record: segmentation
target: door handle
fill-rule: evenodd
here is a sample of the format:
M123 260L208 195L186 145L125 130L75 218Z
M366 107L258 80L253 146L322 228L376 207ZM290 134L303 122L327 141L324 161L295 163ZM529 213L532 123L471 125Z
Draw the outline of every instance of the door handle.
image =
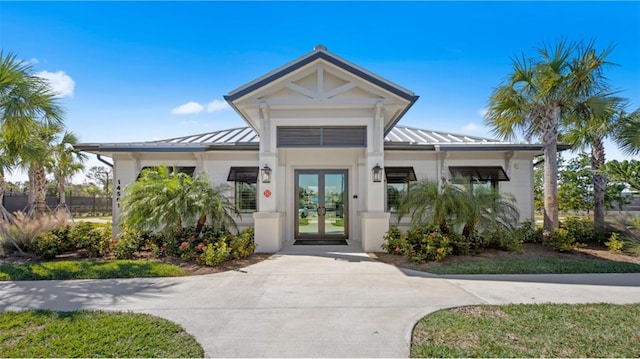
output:
M326 213L326 208L324 207L318 207L317 212L319 216L324 216Z

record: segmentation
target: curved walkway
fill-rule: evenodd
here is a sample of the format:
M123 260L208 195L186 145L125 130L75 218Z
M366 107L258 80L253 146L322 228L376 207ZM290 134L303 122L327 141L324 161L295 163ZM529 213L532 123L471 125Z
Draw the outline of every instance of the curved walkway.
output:
M545 302L574 303L600 302L629 303L640 301L640 274L595 275L459 276L442 277L409 270L402 270L373 260L365 254L350 247L321 247L301 246L287 248L264 261L241 270L210 275L176 278L0 282L0 311L34 309L72 310L91 309L132 311L153 314L179 323L201 343L208 357L408 357L412 327L424 315L443 308L472 304L533 303Z

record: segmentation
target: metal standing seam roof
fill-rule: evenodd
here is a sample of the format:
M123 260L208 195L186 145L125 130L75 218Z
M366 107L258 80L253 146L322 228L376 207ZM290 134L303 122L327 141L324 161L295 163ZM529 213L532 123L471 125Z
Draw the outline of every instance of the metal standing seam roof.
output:
M385 143L392 143L422 145L475 144L508 144L508 142L503 142L493 139L474 136L454 134L445 132L402 126L395 126L385 138ZM160 144L196 144L217 145L254 144L258 145L260 140L259 136L250 126L199 134L152 141L147 143Z
M249 126L166 139L143 142L123 143L84 143L73 146L77 149L92 152L186 152L220 150L258 150L260 140L259 135ZM437 148L450 151L481 150L497 150L501 151L516 150L528 150L538 151L542 149L541 143L522 143L506 142L488 138L437 131L397 125L384 137L385 149L421 150L433 150ZM566 145L559 145L559 150L566 149Z

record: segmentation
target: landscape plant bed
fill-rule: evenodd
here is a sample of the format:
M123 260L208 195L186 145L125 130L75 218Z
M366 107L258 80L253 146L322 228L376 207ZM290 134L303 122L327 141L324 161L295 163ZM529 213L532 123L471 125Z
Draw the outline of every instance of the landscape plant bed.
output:
M525 243L521 253L490 249L484 250L476 256L449 256L440 262L433 261L421 264L413 263L403 256L375 252L371 255L378 260L399 267L440 274L531 274L554 273L587 273L640 272L640 258L618 253L610 253L606 247L598 247L592 246L575 250L570 253L560 253L540 244Z
M463 307L440 311L429 315L420 320L414 328L411 347L411 357L637 357L640 340L640 304L623 305L603 304L514 304L498 306L477 306Z
M233 270L237 270L269 258L272 254L260 253L254 253L245 258L230 260L217 266L208 266L194 262L186 261L176 257L168 257L154 258L150 251L146 251L139 254L136 260L117 260L112 258L97 260L89 260L76 253L69 253L54 260L47 261L36 257L28 257L12 256L0 258L0 280L35 280L58 279L96 279L117 278L186 276L210 274Z
M0 313L0 346L3 357L143 357L204 357L204 351L199 343L179 325L164 319L145 314L93 311L63 312L31 311Z

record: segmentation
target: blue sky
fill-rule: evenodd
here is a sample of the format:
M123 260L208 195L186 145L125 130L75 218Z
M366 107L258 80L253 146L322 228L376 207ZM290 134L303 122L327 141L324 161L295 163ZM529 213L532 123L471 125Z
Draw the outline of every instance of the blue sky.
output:
M430 129L490 137L481 115L491 93L511 71L512 58L523 53L531 57L544 42L553 43L562 38L572 41L595 39L597 48L602 49L611 44L616 46L609 58L615 64L607 72L611 84L629 99L633 108L640 106L640 2L65 2L4 2L0 3L0 40L2 48L33 64L35 70L50 79L63 96L60 101L66 109L66 126L80 136L81 142L120 142L153 140L242 126L246 125L234 111L220 103L228 92L310 51L317 44L323 44L332 52L416 93L421 98L404 117L400 124ZM610 143L607 147L608 158L624 159ZM93 159L88 165L101 164Z

